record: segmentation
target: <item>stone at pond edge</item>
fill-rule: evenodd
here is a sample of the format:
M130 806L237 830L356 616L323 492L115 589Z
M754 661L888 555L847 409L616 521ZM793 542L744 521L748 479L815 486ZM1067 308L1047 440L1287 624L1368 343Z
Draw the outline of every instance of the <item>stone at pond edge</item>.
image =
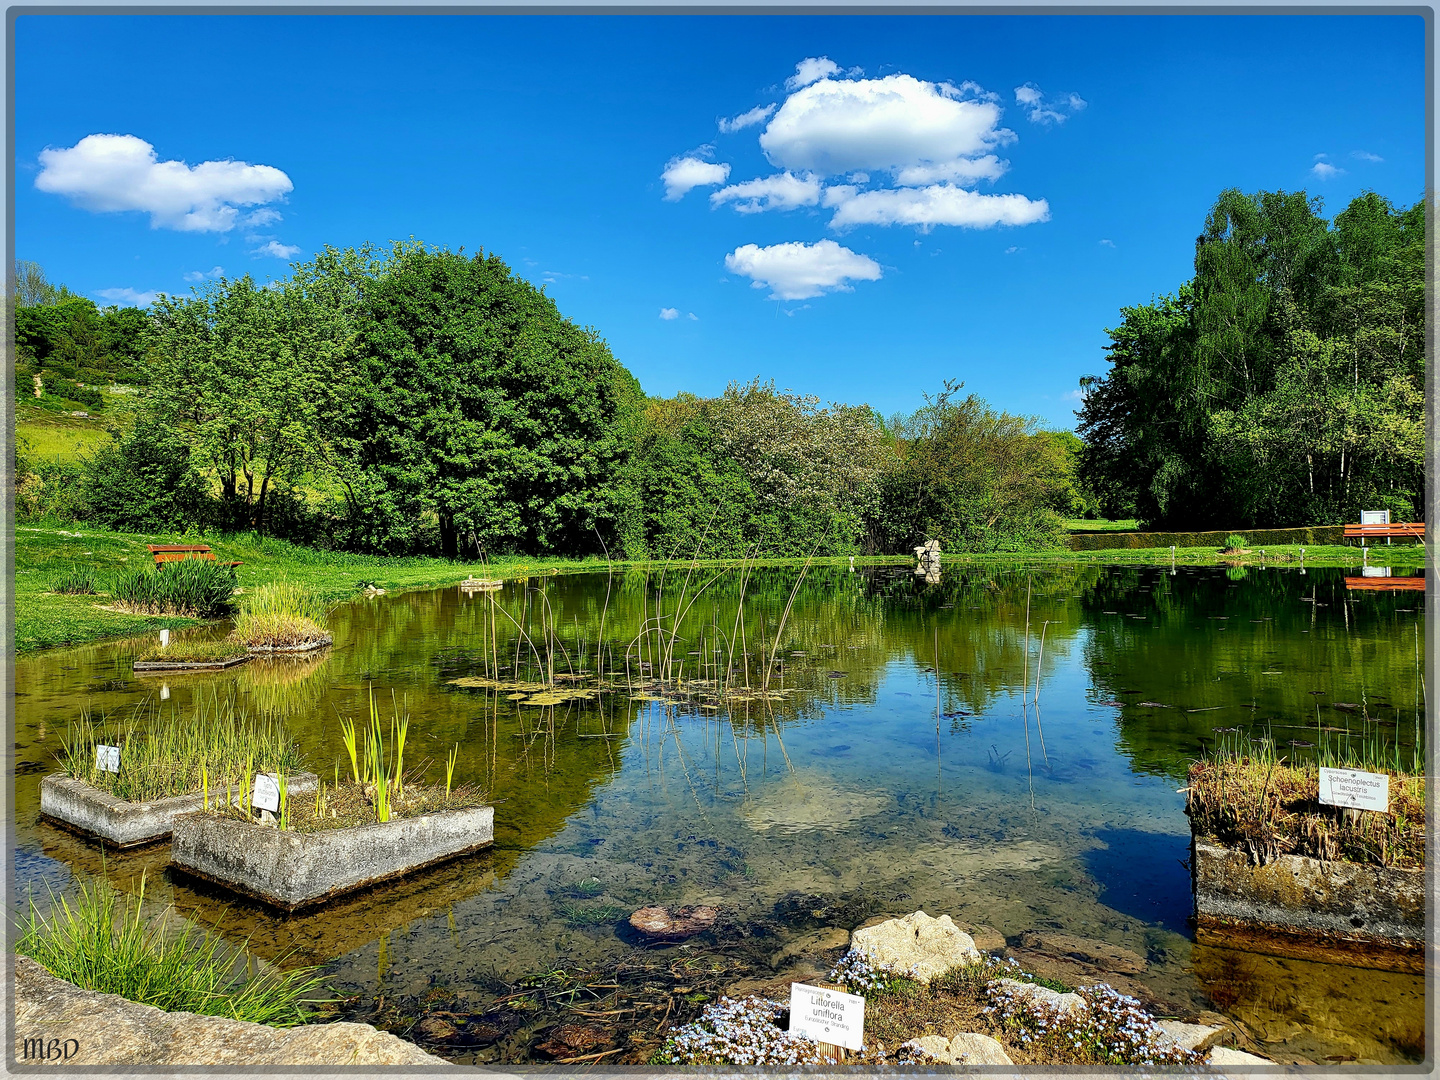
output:
M1194 1023L1186 1023L1174 1020L1161 1020L1156 1023L1171 1042L1185 1050L1200 1051L1209 1048L1214 1041L1223 1034L1225 1029L1221 1027Z
M939 1064L971 1066L984 1065L1010 1066L1013 1062L998 1041L986 1035L976 1033L960 1032L948 1040L942 1036L932 1035L912 1040L902 1045L901 1050L908 1048L918 1050Z
M1146 959L1129 949L1106 942L1063 933L1031 930L1023 933L1019 940L1020 946L1057 958L1068 959L1073 958L1103 970L1137 975L1145 972L1148 965Z
M1051 1011L1078 1016L1088 1014L1088 1005L1078 993L1061 993L1052 989L1035 984L1006 978L997 980L997 985L1013 992L1016 998L1024 1000L1030 1004Z
M1276 1064L1266 1058L1241 1051L1223 1047L1216 1047L1210 1051L1207 1061L1211 1066L1235 1066L1242 1067L1250 1065L1271 1065Z
M326 1023L279 1029L260 1024L182 1012L168 1012L111 995L81 989L53 976L28 956L15 958L15 1057L23 1059L22 1038L74 1039L80 1044L67 1066L138 1066L151 1073L197 1066L274 1069L285 1066L317 1066L329 1072L357 1065L418 1066L454 1066L393 1035L362 1023Z
M770 956L769 963L772 969L779 970L791 959L842 949L850 943L851 934L842 928L829 927L804 935L787 944Z
M867 956L872 963L888 965L899 970L914 969L919 980L925 983L955 967L979 962L981 956L971 937L957 927L947 914L934 919L921 910L905 917L859 929L852 934L851 948Z
M613 1045L614 1039L612 1033L605 1028L598 1025L564 1024L551 1029L546 1040L534 1046L537 1051L554 1060L578 1057Z
M671 910L661 906L650 906L638 910L629 917L629 925L651 942L674 942L684 940L710 928L716 920L718 909L707 906L683 907Z

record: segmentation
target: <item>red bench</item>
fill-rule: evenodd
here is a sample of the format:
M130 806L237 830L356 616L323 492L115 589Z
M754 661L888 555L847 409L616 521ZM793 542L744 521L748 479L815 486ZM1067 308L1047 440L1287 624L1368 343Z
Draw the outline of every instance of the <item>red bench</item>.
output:
M217 560L209 545L162 545L146 544L147 548L152 555L157 568L168 562L175 562L193 558L212 562ZM242 565L242 561L232 561L224 564L233 567Z

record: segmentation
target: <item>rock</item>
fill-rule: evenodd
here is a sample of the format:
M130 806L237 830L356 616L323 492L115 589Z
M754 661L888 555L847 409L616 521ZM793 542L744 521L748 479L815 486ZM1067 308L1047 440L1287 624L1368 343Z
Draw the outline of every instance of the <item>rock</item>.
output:
M710 928L718 915L718 908L707 906L683 907L672 910L657 905L636 910L629 918L630 925L648 940L654 942L676 942L684 940Z
M956 967L978 962L981 958L972 938L957 927L947 914L934 919L921 910L900 919L895 919L855 931L851 938L851 947L868 956L872 963L885 964L899 970L914 969L919 980L926 982Z
M989 926L961 922L956 925L972 937L975 947L982 952L993 952L1005 949L1007 944L1005 937L1000 932Z
M1088 1013L1088 1005L1078 993L1061 993L1046 987L1011 979L1001 979L995 984L1011 991L1016 998L1046 1010L1079 1016Z
M454 1066L393 1035L362 1023L326 1023L279 1029L260 1024L182 1012L168 1012L111 995L85 990L54 977L29 957L16 957L14 991L16 1037L78 1043L66 1066L138 1066L149 1072L174 1071L199 1066L270 1070L287 1066L319 1066L325 1071L343 1070L352 1066ZM23 1059L22 1045L14 1046L15 1054Z
M427 1038L438 1041L447 1041L456 1037L458 1030L454 1024L442 1018L430 1016L420 1020L416 1026L416 1030Z
M1224 1027L1182 1022L1174 1020L1162 1020L1157 1023L1168 1039L1183 1049L1193 1051L1201 1051L1210 1047L1217 1038L1225 1031Z
M1242 1067L1254 1065L1274 1065L1269 1059L1241 1051L1223 1047L1215 1047L1210 1052L1207 1060L1209 1065L1219 1067L1231 1066L1236 1067Z
M790 942L770 956L769 963L772 968L778 970L794 958L810 956L843 948L849 945L851 934L842 928L829 927L804 935Z
M1020 945L1024 948L1060 958L1072 958L1093 966L1103 971L1112 971L1128 974L1143 974L1148 966L1145 958L1127 948L1102 941L1056 932L1029 930L1020 936Z
M947 1040L942 1036L932 1035L909 1041L901 1046L901 1050L918 1050L940 1064L973 1066L982 1065L1013 1065L1012 1061L998 1041L986 1035L962 1032Z
M554 1060L560 1061L564 1059L579 1057L610 1046L613 1042L613 1038L608 1030L597 1025L563 1024L551 1030L546 1041L536 1045L535 1049Z

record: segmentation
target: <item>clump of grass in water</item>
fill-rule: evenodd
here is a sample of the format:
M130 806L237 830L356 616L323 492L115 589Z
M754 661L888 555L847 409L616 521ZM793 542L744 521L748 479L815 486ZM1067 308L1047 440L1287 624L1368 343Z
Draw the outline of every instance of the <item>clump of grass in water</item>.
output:
M572 927L580 928L613 924L625 913L625 909L615 905L602 905L594 906L562 902L557 905L557 913Z
M39 914L32 899L15 951L34 959L53 975L82 988L157 1007L285 1027L307 1021L303 1006L330 999L316 997L324 984L314 968L269 969L247 980L243 947L231 952L217 933L205 932L196 937L196 927L188 923L178 935L168 930L166 915L154 920L143 918L144 875L138 895L122 898L105 879L82 884L73 900L52 895L49 917Z
M1245 548L1248 541L1244 535L1236 534L1231 534L1227 536L1225 543L1225 550L1228 552L1237 552L1241 551Z
M198 701L192 714L184 718L174 708L164 714L154 702L136 709L125 724L113 719L94 722L88 714L69 724L57 757L66 775L85 782L122 800L141 802L198 793L205 787L202 771L212 793L249 783L255 769L287 775L303 768L303 758L279 723L254 720L236 711L234 699L215 696L210 702ZM101 744L121 747L120 769L116 774L96 768L96 746Z
M216 617L229 612L236 581L233 568L216 562L194 559L165 563L159 568L140 566L121 571L115 578L110 590L117 608L134 613L153 615L172 615L201 618Z
M57 594L70 595L93 595L98 593L97 579L93 570L72 566L71 570L62 572L50 580L50 591Z
M1425 854L1425 782L1422 749L1413 746L1408 752L1373 729L1358 738L1346 733L1319 732L1314 759L1292 760L1279 756L1273 739L1237 733L1222 739L1211 756L1191 764L1186 809L1196 830L1229 846L1243 848L1260 864L1285 854L1404 868L1423 867ZM1389 774L1389 813L1351 812L1318 803L1320 766L1358 769Z
M237 644L228 640L200 639L175 639L167 646L161 647L157 642L153 642L136 655L135 660L142 662L153 661L196 662L218 661L246 655L245 649Z
M230 636L232 641L248 649L287 649L330 640L331 636L327 627L328 605L307 587L293 582L279 581L259 586L242 596L234 630Z

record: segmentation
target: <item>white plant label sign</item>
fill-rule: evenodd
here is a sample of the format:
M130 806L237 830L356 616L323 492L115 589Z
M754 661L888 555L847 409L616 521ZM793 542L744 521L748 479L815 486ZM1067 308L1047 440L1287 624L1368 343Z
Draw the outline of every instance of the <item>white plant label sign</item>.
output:
M120 766L120 747L101 744L97 744L95 768L99 771L118 773Z
M1322 767L1319 773L1319 800L1322 804L1388 813L1388 774Z
M252 793L252 804L255 809L267 810L273 813L278 813L280 796L278 778L272 774L259 773L255 778Z
M790 1033L854 1050L862 1050L865 1001L863 997L801 983L791 983Z

